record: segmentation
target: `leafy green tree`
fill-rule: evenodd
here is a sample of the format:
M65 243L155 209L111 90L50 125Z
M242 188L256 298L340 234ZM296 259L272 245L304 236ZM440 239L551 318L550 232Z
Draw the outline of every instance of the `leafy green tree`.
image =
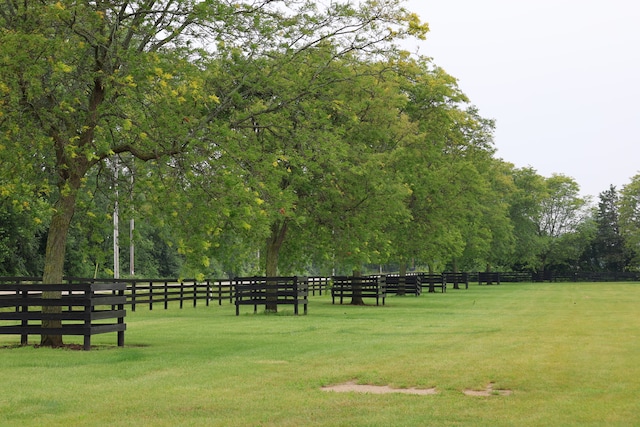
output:
M597 227L593 242L594 250L596 257L597 265L600 270L617 272L624 271L627 265L627 255L624 238L620 230L619 217L619 197L617 192L615 186L611 185L609 189L600 193L598 205L594 218Z
M515 249L509 263L517 270L525 268L537 269L537 254L542 250L542 243L539 233L538 220L542 206L542 200L545 195L545 180L532 168L513 169L512 177L515 188L514 192L509 195L509 215L514 229L515 243Z
M0 93L3 109L1 126L3 160L28 165L33 157L41 160L49 174L46 181L33 181L34 176L23 173L18 175L36 188L50 186L54 210L48 232L43 277L44 283L58 283L62 281L67 239L80 191L89 170L114 154L129 152L143 161L179 153L193 137L179 119L204 100L197 90L196 68L175 52L162 49L178 41L176 30L182 26L193 27L203 23L205 11L184 14L173 7L150 8L146 5L100 2L95 4L60 1L46 2L3 3L0 18L2 31L0 35ZM57 346L63 342L59 336L43 335L41 344ZM49 291L44 297L57 298L59 293ZM44 326L58 326L59 322L43 321ZM162 116L163 122L155 121Z
M541 201L541 209L539 215L536 219L537 233L541 243L541 249L538 253L538 270L544 272L545 268L551 264L558 264L566 261L566 252L564 248L564 242L567 235L576 231L577 227L581 223L585 213L586 200L579 196L579 185L571 178L563 175L555 174L545 180L545 194Z
M577 226L575 231L567 235L564 242L564 248L566 261L565 265L556 267L561 272L563 268L569 272L590 271L598 270L597 266L597 255L594 249L593 241L597 231L597 226L594 217L594 209L589 209L588 212Z
M338 131L340 142L338 146L328 148L336 157L328 162L324 170L330 174L326 174L324 188L319 189L319 196L308 211L313 213L314 225L307 231L299 229L298 234L310 236L308 231L323 237L316 242L328 242L328 245L312 245L312 250L317 254L341 260L339 264L332 266L343 272L359 272L365 264L382 261L388 255L390 248L389 228L398 223L408 220L408 213L405 208L405 201L409 193L408 187L399 179L391 159L394 151L401 143L410 125L401 108L404 102L402 94L398 89L395 73L389 61L349 65L343 70L352 76L336 86L328 114L332 128Z
M407 127L407 135L394 156L394 167L412 192L408 204L412 217L411 221L396 225L393 233L395 254L399 258L401 275L410 260L431 264L454 264L463 256L468 260L479 255L484 249L479 248L491 242L490 232L483 220L488 219L490 212L483 210L490 199L492 155L494 151L492 145L493 122L482 118L457 86L456 80L434 65L426 58L421 58L416 61L406 61L399 71L402 79L402 91L408 95L404 110L416 128Z
M512 264L516 269L527 268L543 273L549 266L566 265L569 261L568 256L575 258L575 251L568 249L579 226L584 220L587 200L579 196L579 185L571 178L563 175L555 174L548 178L542 177L533 168L514 169L513 178L516 189L509 200L511 221L513 225L516 242Z
M635 175L628 184L622 188L619 203L619 221L620 233L623 237L625 246L628 253L631 258L630 262L632 268L637 269L640 264L640 175Z
M184 260L178 253L174 245L172 245L172 236L167 234L171 232L168 228L162 229L151 226L144 221L140 221L137 227L143 229L136 232L134 259L134 267L135 277L154 278L154 277L165 278L176 278L181 277ZM130 258L126 257L123 263L123 268L130 268Z
M254 102L259 103L268 98L299 92L305 86L309 95L277 111L254 120L253 127L239 132L237 152L245 152L247 145L261 147L261 151L245 162L264 215L270 222L264 254L266 275L276 275L280 263L280 254L284 253L288 271L299 271L312 259L330 259L335 253L344 265L358 266L370 259L385 244L381 237L382 224L402 211L403 189L395 185L385 166L385 157L396 144L399 110L392 107L392 97L401 98L401 93L394 96L384 63L369 63L354 55L337 60L334 46L325 45L297 57L296 63L282 71L262 87L262 93Z
M45 284L62 281L66 244L80 191L89 171L112 156L127 154L140 161L151 161L169 168L180 165L179 155L188 153L185 159L192 162L196 147L201 147L199 159L216 157L224 137L255 117L296 99L274 100L248 115L230 111L237 99L259 86L260 80L247 89L243 80L230 81L228 86L207 90L207 68L212 59L241 56L247 59L247 66L261 66L257 59L278 51L285 61L325 40L337 39L344 52L358 47L372 51L386 48L391 40L411 34L421 34L424 29L416 16L401 9L395 1L365 1L357 8L341 3L333 3L323 10L312 2L287 3L268 0L252 2L198 1L117 1L83 2L62 0L35 2L5 2L0 5L0 146L2 161L22 165L42 164L46 177L31 173L26 167L17 175L39 192L46 187L54 208L48 232L43 277ZM43 345L61 345L60 336L43 335ZM47 292L45 297L58 298L59 293ZM58 326L55 322L44 321L44 326ZM254 67L249 74L258 75Z
M20 191L11 184L0 184L0 276L37 276L42 267L44 259L41 249L45 235L46 224L50 215L46 203L40 198L36 196L31 197L24 195L16 197L16 193Z
M509 215L509 201L515 190L512 177L512 166L498 159L486 158L475 162L475 166L481 175L480 179L484 183L473 198L469 208L474 209L475 214L469 216L466 224L469 230L463 233L466 239L464 252L460 260L460 267L465 270L479 270L483 268L487 271L497 268L510 267L508 261L514 252L515 248L515 241L514 228Z

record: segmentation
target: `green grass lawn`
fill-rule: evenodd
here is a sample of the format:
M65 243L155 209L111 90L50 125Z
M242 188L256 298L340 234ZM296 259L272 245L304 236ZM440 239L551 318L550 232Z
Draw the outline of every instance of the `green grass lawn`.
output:
M144 426L439 426L640 425L640 284L617 283L569 284L506 284L408 297L388 297L386 306L332 306L330 296L311 297L308 316L292 316L292 307L286 307L277 315L253 315L251 307L242 307L238 318L231 304L153 310L140 309L127 315L126 347L117 348L115 334L93 336L96 348L89 352L10 346L20 341L18 336L1 336L0 426L68 426L75 425ZM435 395L341 393L321 391L322 386L350 382L397 387L438 388ZM464 389L485 389L492 382L495 389L512 389L512 395L466 396Z

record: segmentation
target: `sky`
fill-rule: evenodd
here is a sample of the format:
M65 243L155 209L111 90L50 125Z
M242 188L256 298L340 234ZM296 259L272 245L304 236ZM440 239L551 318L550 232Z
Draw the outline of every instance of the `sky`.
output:
M458 80L459 87L479 109L481 116L496 120L495 143L498 157L520 168L530 166L545 178L557 173L572 177L580 186L582 195L592 195L596 201L599 194L614 184L619 191L640 171L640 1L632 0L407 0L404 6L429 24L430 30L426 40L413 43L405 48L433 58L433 62Z

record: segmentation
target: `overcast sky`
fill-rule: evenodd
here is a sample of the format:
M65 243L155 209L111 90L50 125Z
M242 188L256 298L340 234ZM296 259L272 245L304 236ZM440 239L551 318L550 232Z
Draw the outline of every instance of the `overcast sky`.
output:
M640 0L408 0L404 5L431 26L427 40L418 44L420 54L433 58L436 64L458 79L460 88L480 110L482 116L496 120L495 142L499 157L520 167L531 166L545 177L558 173L573 177L580 185L582 194L596 197L613 183L619 191L640 170Z

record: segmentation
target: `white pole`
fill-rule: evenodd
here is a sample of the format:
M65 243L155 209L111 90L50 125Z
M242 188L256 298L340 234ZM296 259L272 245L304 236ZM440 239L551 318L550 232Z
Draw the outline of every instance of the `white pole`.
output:
M118 169L119 167L117 157L114 163L114 178L115 198L113 220L113 253L114 275L115 280L120 278L120 270L119 247L119 216L118 193L118 186L117 182L118 178Z
M135 211L133 202L133 198L134 176L133 167L130 167L129 170L130 175L131 191L131 201L132 205L130 213L131 214L129 235L130 239L130 250L129 257L130 275L132 278L135 274L135 270L134 261L135 260L134 253L134 227L135 229L134 215Z
M131 218L130 223L130 274L132 277L135 275L134 260L134 226L135 228L134 220L135 219Z

